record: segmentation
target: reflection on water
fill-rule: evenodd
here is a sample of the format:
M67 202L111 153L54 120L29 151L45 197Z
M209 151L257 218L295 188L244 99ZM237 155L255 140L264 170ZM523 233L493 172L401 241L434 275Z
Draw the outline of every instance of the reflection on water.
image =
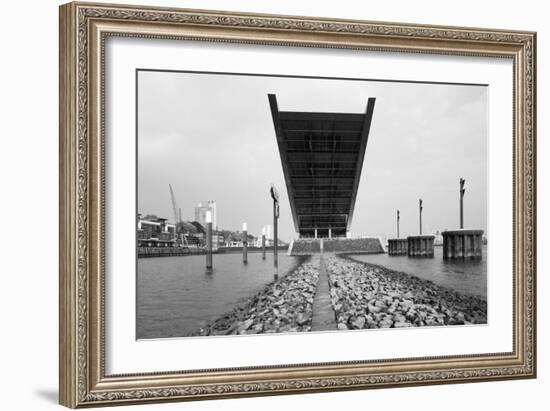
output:
M137 272L137 328L136 333L138 339L153 338L178 337L188 335L205 323L212 320L229 311L240 301L252 295L273 280L273 254L268 254L266 260L261 260L261 253L248 253L248 264L244 265L242 261L242 253L214 255L214 268L212 273L207 274L205 270L205 255L152 258L138 259ZM291 270L299 260L295 257L279 254L279 273L284 274Z
M480 296L486 299L487 291L487 249L484 245L482 260L475 261L473 260L443 260L442 255L442 247L434 247L434 258L410 258L406 256L390 256L386 254L353 255L352 258L361 261L381 265L393 270L408 273L424 279L430 280L439 285L450 288L463 293Z

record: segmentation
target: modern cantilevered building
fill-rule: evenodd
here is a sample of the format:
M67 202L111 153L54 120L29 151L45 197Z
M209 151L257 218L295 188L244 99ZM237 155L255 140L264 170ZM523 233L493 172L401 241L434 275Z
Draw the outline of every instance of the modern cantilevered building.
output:
M367 98L365 113L346 113L279 111L276 95L270 93L268 96L295 228L300 237L345 237L350 229L375 102L375 98Z

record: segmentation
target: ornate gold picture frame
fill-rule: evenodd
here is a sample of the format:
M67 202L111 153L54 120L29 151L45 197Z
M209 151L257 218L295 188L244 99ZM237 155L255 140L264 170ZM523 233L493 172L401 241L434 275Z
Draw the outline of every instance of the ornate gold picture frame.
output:
M358 21L194 10L84 3L70 3L60 7L60 357L60 403L70 408L136 403L284 394L527 378L536 377L536 33L529 32ZM264 46L305 47L427 55L469 56L507 59L513 62L513 76L509 84L513 88L512 141L502 141L513 146L513 274L512 351L481 354L379 359L274 365L266 357L265 366L247 366L216 369L179 370L130 374L110 374L106 373L105 258L105 208L110 206L105 201L105 100L107 85L105 81L106 40L114 37L246 44Z

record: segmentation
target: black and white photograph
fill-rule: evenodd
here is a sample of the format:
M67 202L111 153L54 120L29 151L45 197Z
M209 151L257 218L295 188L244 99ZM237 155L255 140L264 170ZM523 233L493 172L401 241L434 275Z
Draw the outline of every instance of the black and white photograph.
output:
M137 339L157 338L470 325L487 324L487 90L483 84L448 84L373 80L137 70Z
M487 182L488 94L486 85L363 79L307 77L137 69L136 73L137 217L136 339L148 339L304 332L320 332L422 327L474 326L487 324Z

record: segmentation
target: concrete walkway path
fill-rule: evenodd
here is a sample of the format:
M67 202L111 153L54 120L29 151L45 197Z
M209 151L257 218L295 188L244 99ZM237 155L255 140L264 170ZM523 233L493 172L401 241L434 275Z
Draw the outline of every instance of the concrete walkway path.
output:
M319 279L317 285L316 293L314 298L313 305L312 327L311 331L318 331L335 330L337 329L334 311L331 304L329 289L328 277L322 253L318 258L319 260Z

